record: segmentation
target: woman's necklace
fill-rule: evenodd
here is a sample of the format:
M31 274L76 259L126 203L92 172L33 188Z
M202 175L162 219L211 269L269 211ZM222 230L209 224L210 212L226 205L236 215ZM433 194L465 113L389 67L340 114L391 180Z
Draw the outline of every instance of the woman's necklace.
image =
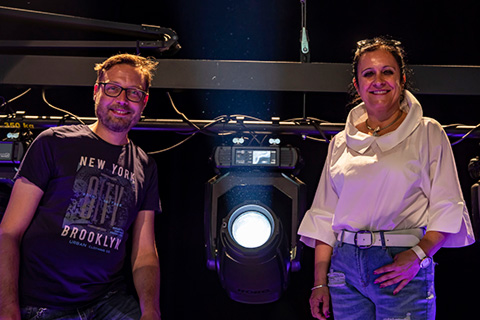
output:
M371 131L372 131L372 135L375 136L379 136L379 134L378 133L383 130L386 129L391 126L398 121L401 117L404 111L400 110L399 114L391 123L386 126L382 128L381 129L378 125L375 129L369 126L368 123L368 117L365 122L367 129Z

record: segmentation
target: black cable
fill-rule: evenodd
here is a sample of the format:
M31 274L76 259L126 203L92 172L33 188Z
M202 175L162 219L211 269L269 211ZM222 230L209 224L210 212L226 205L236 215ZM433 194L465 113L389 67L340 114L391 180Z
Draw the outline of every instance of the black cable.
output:
M474 128L469 131L463 136L458 140L450 144L453 146L463 141L464 140L476 130L479 128L480 128L480 124L477 124Z
M68 115L69 115L82 124L86 125L85 124L79 117L74 114L70 112L57 107L51 104L47 101L45 93L47 91L44 89L42 89L42 97L44 102L50 107L56 110L67 114Z

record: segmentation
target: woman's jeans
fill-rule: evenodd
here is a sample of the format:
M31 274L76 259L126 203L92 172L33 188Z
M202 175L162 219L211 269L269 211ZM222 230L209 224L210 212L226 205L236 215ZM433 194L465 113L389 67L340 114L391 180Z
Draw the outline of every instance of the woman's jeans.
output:
M382 320L431 320L435 319L436 306L435 302L436 298L434 286L434 262L425 269L420 269L417 275L398 294L392 295L398 283L381 289L379 284L374 284L375 279L381 276L373 273L377 269L393 262L393 257L397 254L410 248L402 247L386 247L376 246L364 249L349 244L337 242L333 251L329 276L329 286L333 307L333 313L335 320L373 319Z
M22 320L104 320L136 320L140 319L141 315L140 309L138 303L134 297L121 291L119 292L112 292L108 294L101 299L87 306L73 310L67 311L56 310L38 307L21 307L21 316Z

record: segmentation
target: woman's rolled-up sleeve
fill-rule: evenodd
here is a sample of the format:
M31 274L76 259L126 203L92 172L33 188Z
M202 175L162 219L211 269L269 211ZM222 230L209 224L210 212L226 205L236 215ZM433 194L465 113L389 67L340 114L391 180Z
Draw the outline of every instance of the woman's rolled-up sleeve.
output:
M427 231L437 231L449 234L443 247L459 247L471 244L475 241L469 215L463 197L457 173L453 152L448 139L444 131L439 124L434 122L430 126L427 130L428 134L430 177L430 191L428 196L429 200Z

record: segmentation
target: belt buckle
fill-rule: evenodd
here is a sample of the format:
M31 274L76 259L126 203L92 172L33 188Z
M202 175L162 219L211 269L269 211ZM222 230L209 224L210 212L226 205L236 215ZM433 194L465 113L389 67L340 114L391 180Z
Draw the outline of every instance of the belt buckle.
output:
M354 245L357 247L361 249L367 249L373 246L374 244L375 237L373 232L369 230L361 230L357 232L356 231L354 238ZM370 234L371 240L371 241L369 245L358 245L357 241L358 239L358 234Z

